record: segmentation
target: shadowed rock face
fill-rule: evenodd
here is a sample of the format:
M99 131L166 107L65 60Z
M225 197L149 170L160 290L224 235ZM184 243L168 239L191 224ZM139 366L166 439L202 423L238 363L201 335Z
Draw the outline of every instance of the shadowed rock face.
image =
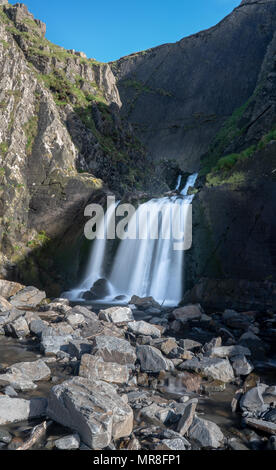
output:
M199 168L200 156L206 152L212 140L225 121L234 111L248 100L254 91L266 52L275 32L276 10L276 2L272 0L245 1L215 27L186 38L174 44L168 44L152 49L127 56L112 64L113 71L117 78L121 99L123 104L122 111L137 130L147 148L157 161L163 158L177 159L184 171L194 171Z

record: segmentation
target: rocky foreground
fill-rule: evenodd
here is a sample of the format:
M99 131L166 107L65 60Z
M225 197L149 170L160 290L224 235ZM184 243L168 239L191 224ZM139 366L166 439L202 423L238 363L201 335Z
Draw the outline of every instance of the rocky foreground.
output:
M177 309L163 310L152 298L142 299L133 296L130 306L105 308L96 313L86 306L70 306L67 299L47 300L44 292L12 282L0 280L0 449L88 449L169 450L229 449L238 450L257 449L276 450L276 380L269 373L274 364L271 357L275 335L276 315L271 312L258 313L253 311L239 313L231 310L206 315L200 305L188 305ZM12 358L5 354L11 344L22 348L22 357L33 358L27 361L11 363ZM219 417L226 414L233 417L233 426L227 428ZM220 401L219 396L228 396L222 410L213 404ZM203 404L211 402L211 410Z

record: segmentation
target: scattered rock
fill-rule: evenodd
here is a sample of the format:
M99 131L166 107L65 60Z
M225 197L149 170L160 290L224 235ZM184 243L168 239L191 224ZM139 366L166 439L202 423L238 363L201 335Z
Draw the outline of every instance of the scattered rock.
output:
M245 423L249 426L260 431L262 431L269 434L276 434L276 424L271 422L269 422L259 419L249 418L245 418Z
M234 380L234 376L233 369L229 361L225 359L215 358L204 358L200 360L196 358L185 362L180 366L181 370L191 370L200 374L205 377L209 377L222 382L228 383Z
M214 357L225 358L236 356L251 356L251 352L249 349L239 345L232 345L230 346L225 346L217 347L213 348L211 352L210 357Z
M2 279L0 281L0 295L6 299L8 299L13 296L14 296L21 290L25 288L25 286L21 284L14 282L9 281Z
M55 441L55 447L60 450L74 450L79 449L80 443L80 439L78 435L76 434L68 436L59 439Z
M25 319L21 316L15 320L11 323L7 324L5 327L6 334L12 336L16 338L24 338L29 335L30 331L27 323Z
M64 426L74 429L80 435L81 439L86 445L92 449L102 449L108 446L111 442L112 438L116 440L130 435L133 427L133 414L132 410L118 394L112 385L102 381L90 380L80 377L75 378L56 386L51 390L47 412L50 417Z
M199 304L195 305L188 305L184 307L179 308L173 311L172 316L174 319L179 321L183 324L185 324L189 321L196 320L200 320L204 312Z
M27 419L38 418L45 415L47 404L47 400L43 398L33 398L29 400L22 399L16 398L12 398L5 396L0 396L0 425L4 425L29 420Z
M244 375L242 376L248 375L254 370L254 366L247 359L244 355L239 355L231 358L232 366L236 376Z
M118 338L110 336L98 336L93 338L92 347L92 354L97 356L101 356L105 362L115 362L123 365L130 364L134 364L136 361L136 356L135 349L130 345L128 341Z
M210 421L195 417L191 426L188 433L189 437L203 448L212 448L216 449L222 446L224 440L224 436L219 427L214 423Z
M268 386L264 385L261 384L251 389L244 394L241 398L239 404L242 411L246 411L251 412L257 415L267 410L269 406L265 404L262 395L265 390Z
M133 305L139 308L139 309L146 310L149 308L155 308L160 309L160 305L155 301L153 297L149 297L141 298L137 296L134 295L131 299L129 303L129 305Z
M103 361L102 357L93 356L86 354L82 356L80 366L79 372L79 376L90 379L96 379L111 383L124 384L128 382L129 378L129 370L127 366L116 363L108 362Z
M178 424L177 428L177 432L183 436L187 433L193 421L198 401L197 399L193 399L186 403L185 402L185 407L184 412Z
M163 371L173 370L174 366L172 362L164 357L161 352L156 348L149 346L137 346L136 350L137 354L137 358L141 364L141 368L142 372L146 372L157 373Z
M159 338L161 337L161 333L159 329L153 325L150 324L144 321L136 321L128 323L128 329L132 332L137 335L151 336L153 338Z
M101 310L99 313L99 319L105 321L113 323L133 322L134 318L132 312L132 310L128 307L112 307L110 308L105 310Z
M9 444L12 440L12 437L10 433L6 430L0 430L0 442L5 444Z
M12 305L16 307L35 307L41 303L45 298L46 300L46 293L34 287L25 287L11 297L10 298L9 300Z
M184 349L186 351L194 351L200 349L202 346L202 344L196 341L188 339L181 339L179 342L180 347Z

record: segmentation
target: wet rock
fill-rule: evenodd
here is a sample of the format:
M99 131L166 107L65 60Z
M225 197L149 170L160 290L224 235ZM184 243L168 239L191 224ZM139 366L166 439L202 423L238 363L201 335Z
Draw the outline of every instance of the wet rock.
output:
M136 361L136 356L135 349L126 340L111 336L98 336L92 339L92 354L97 356L101 356L105 362L115 362L123 365L130 364L134 364Z
M157 373L161 371L166 371L173 370L174 366L172 362L164 357L161 352L156 348L149 346L137 346L136 350L137 354L137 358L140 363L142 372L146 372Z
M247 359L244 355L239 355L231 358L232 366L236 376L245 375L243 376L248 375L254 370L254 366Z
M13 321L12 323L8 323L5 327L5 330L6 334L12 336L16 338L24 338L29 335L30 331L27 323L23 316L21 316Z
M265 404L262 395L265 390L266 390L267 386L262 384L258 385L258 386L251 389L244 394L241 398L239 404L240 408L245 412L249 412L252 413L256 416L261 413L267 410L269 406Z
M5 444L9 444L12 440L12 437L10 433L6 430L0 430L0 442Z
M204 312L199 304L195 305L188 305L184 307L179 308L173 311L172 316L174 319L179 321L183 324L185 324L189 321L196 320L200 320Z
M211 352L210 357L214 357L225 358L236 356L251 356L251 352L248 348L238 345L232 345L230 346L225 346L217 347L213 348Z
M150 324L144 321L136 321L128 323L128 329L136 335L139 335L150 336L153 338L159 338L161 337L161 333L159 329L153 325Z
M230 449L237 451L249 450L249 447L248 447L241 442L241 441L236 438L231 438L227 441Z
M276 408L269 410L263 417L263 419L272 423L276 424Z
M177 430L178 433L183 436L187 433L189 429L192 424L194 417L196 408L198 403L198 399L193 399L186 403L185 404L185 408L182 416L178 423Z
M132 410L117 393L115 389L112 385L105 382L85 379L81 377L76 377L71 380L56 386L51 390L47 412L48 416L63 425L78 432L83 442L92 449L102 449L108 446L112 439L117 439L131 435L133 424L133 414Z
M222 446L224 441L224 436L219 427L214 423L210 421L195 417L191 426L188 433L189 438L193 440L194 442L198 444L203 448L212 448L216 449Z
M24 421L34 418L38 418L45 415L47 404L47 400L43 398L33 398L29 400L22 399L16 398L12 398L5 396L0 396L0 425L4 425Z
M204 358L200 360L196 358L185 362L180 366L181 370L190 370L198 373L206 377L212 378L212 379L227 383L234 380L234 374L233 369L229 361L225 359L215 358Z
M99 313L99 319L105 321L113 323L133 322L134 318L132 312L132 310L128 307L112 307L110 308L105 310L101 310Z
M16 293L16 294L9 299L10 303L14 306L19 308L20 307L35 307L40 304L42 300L46 299L46 293L34 287L25 287L25 288Z
M249 426L260 431L270 434L276 434L276 424L271 422L265 421L260 419L250 418L245 418L245 424Z
M103 361L102 357L93 356L86 354L82 356L79 371L79 376L90 379L96 379L111 383L124 384L128 382L129 378L129 370L127 366L118 364L119 363L105 362Z
M55 447L60 450L74 450L79 449L80 443L80 439L78 435L76 434L68 436L59 439L55 441Z
M160 305L155 301L153 297L149 297L141 298L137 296L134 295L131 299L129 303L130 305L134 305L140 309L142 310L146 310L149 308L155 308L160 309Z

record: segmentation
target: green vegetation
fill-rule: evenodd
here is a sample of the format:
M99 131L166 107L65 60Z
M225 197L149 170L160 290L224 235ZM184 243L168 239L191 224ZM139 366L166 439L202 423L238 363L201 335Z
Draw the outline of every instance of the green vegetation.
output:
M235 164L239 161L246 159L252 156L256 150L256 146L254 145L239 153L240 154L234 153L221 158L220 159L217 163L217 164L212 170L212 172L227 171L232 169Z
M31 155L33 147L34 142L37 135L38 129L38 117L39 116L35 115L24 125L25 136L26 134L27 140L26 149L27 155Z
M7 142L1 142L0 145L0 154L4 157L8 151L9 146Z
M33 248L41 247L51 241L51 239L47 236L45 231L42 231L38 233L35 238L34 238L27 243L28 247Z
M225 149L235 138L243 133L243 129L240 129L238 124L241 118L251 102L252 97L242 106L234 111L232 115L226 122L222 128L217 135L206 156L203 158L202 163L201 175L206 175L213 170L217 163L220 159L223 154Z
M211 173L207 175L206 180L206 184L208 187L213 186L220 186L226 184L228 184L234 187L238 186L245 182L245 174L241 172L235 172L230 175L225 174L215 174Z
M9 43L4 40L0 40L0 42L4 48L4 49L8 49L9 47Z

